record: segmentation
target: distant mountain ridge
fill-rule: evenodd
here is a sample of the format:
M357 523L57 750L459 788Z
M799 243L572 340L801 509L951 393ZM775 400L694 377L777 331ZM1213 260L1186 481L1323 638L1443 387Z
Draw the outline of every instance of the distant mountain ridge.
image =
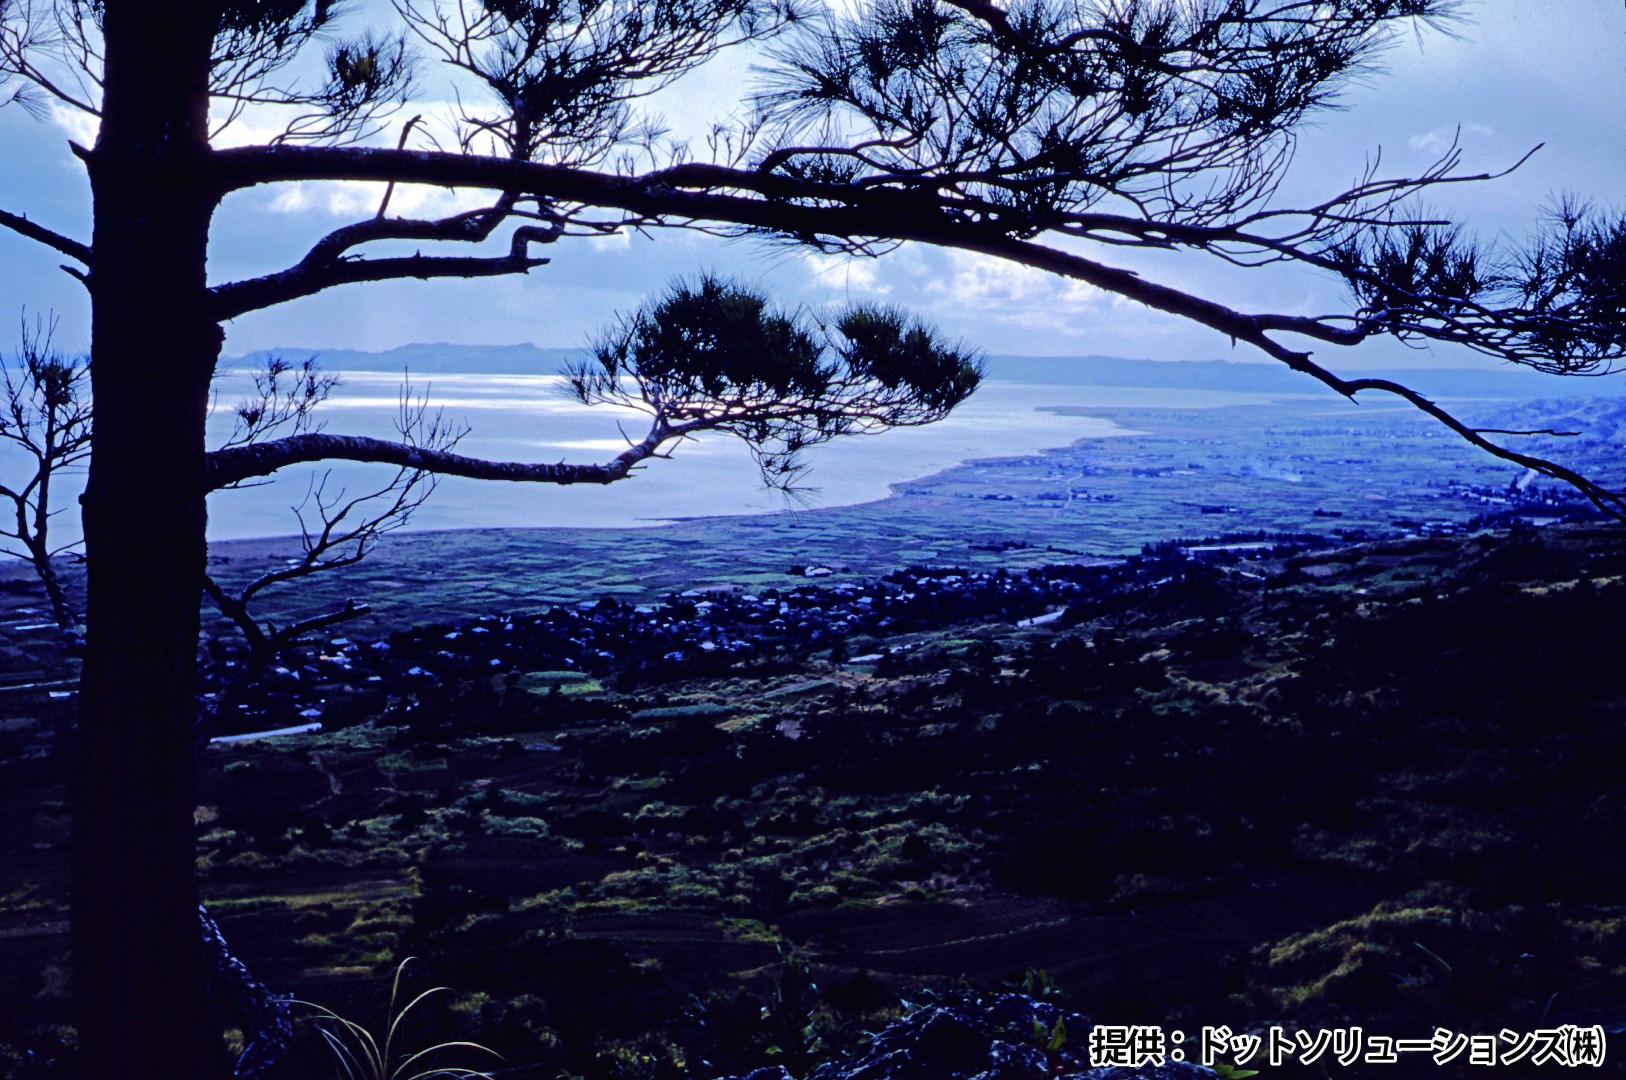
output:
M273 353L298 362L309 356L316 356L324 369L333 372L394 372L409 371L414 374L555 374L571 363L589 359L586 349L544 348L529 344L477 346L429 343L408 345L377 352L351 349L287 348L262 350L222 360L222 367L257 366Z
M1255 394L1315 394L1327 392L1312 379L1275 364L1234 362L1225 360L1158 361L1094 355L1063 357L989 355L986 375L992 380L1056 385L1228 391ZM415 375L454 374L476 375L555 374L590 357L586 349L545 348L529 344L478 346L442 344L414 344L376 352L347 349L292 349L262 350L222 361L224 367L258 366L272 352L297 361L313 354L329 372L410 372ZM1421 368L1385 371L1380 374L1438 397L1507 398L1610 397L1626 395L1626 379L1547 376L1524 370Z

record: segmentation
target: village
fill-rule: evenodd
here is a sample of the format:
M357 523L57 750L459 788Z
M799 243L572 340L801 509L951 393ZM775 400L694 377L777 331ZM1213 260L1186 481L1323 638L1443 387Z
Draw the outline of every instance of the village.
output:
M608 598L526 615L496 615L394 633L388 639L365 643L341 636L304 650L305 658L276 664L251 681L241 678L247 649L230 637L211 642L206 703L240 695L216 713L210 736L233 738L244 732L313 730L376 712L382 697L404 698L476 677L496 678L539 671L576 672L596 677L616 673L647 681L718 674L737 664L777 654L802 656L822 651L847 664L873 664L907 648L906 635L978 618L1016 622L1061 618L1067 606L1130 575L1145 576L1151 569L1138 560L1059 565L1023 572L913 568L873 581L766 590L759 594L735 590L687 591L658 604L627 604ZM831 566L793 567L812 580L834 576Z

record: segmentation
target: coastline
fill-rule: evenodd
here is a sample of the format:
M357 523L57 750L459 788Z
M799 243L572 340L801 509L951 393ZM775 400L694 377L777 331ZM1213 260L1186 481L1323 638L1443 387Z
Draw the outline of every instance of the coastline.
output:
M763 513L647 519L636 528L570 525L430 527L392 533L360 564L261 595L260 617L281 621L333 610L353 598L372 605L374 613L354 625L357 634L383 634L417 624L608 597L641 602L689 589L786 587L806 582L791 569L818 564L845 581L876 577L913 564L1021 571L1045 564L1120 557L1167 540L1257 533L1379 536L1458 530L1508 502L1505 493L1517 476L1503 464L1446 440L1420 416L1330 403L1277 402L1266 405L1094 407L1089 414L1126 438L1090 434L1054 448L997 457L975 456L914 479L892 482L885 497L869 501ZM214 540L210 570L226 584L248 579L300 555L299 537L285 534ZM28 577L26 564L0 567L0 581ZM614 489L594 489L576 494L595 499ZM29 603L20 593L6 608ZM549 489L543 498L573 490Z

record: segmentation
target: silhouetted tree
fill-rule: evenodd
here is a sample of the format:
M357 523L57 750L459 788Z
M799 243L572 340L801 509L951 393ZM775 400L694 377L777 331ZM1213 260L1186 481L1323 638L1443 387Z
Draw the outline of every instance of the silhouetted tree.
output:
M1622 353L1621 226L1590 214L1564 214L1551 238L1520 254L1477 248L1449 224L1413 213L1411 197L1463 179L1454 149L1420 176L1366 179L1310 205L1275 201L1297 127L1373 61L1397 29L1450 14L1450 0L1020 0L871 0L840 12L799 8L793 0L397 0L391 11L361 11L392 26L344 34L338 5L320 0L177 0L162 9L123 0L8 0L0 10L0 70L21 102L83 112L98 128L94 146L80 148L94 208L91 237L77 240L8 209L0 223L62 254L91 294L91 376L98 406L84 509L89 599L74 834L74 978L86 1067L99 1076L140 1066L200 1078L225 1068L208 1020L193 868L193 696L208 491L294 463L342 457L479 477L558 483L610 483L663 449L653 436L601 464L489 463L409 443L306 432L209 453L203 431L225 320L349 283L524 273L545 263L537 247L623 228L696 227L833 251L876 255L906 240L952 247L1054 272L1214 328L1350 396L1367 389L1396 393L1486 451L1571 482L1616 514L1620 497L1558 465L1503 447L1409 388L1383 379L1342 379L1312 360L1307 344L1349 345L1380 335L1457 342L1513 361L1572 372L1604 368ZM482 207L432 220L390 214L388 187L377 212L319 238L296 264L261 277L211 284L205 272L215 210L230 193L299 180L452 186L491 193ZM1329 317L1242 311L1114 264L1123 247L1214 257L1242 268L1275 261L1320 268L1349 282L1357 302ZM770 40L750 115L712 125L701 157L665 143L638 104L726 48ZM379 141L422 77L445 76L457 112L443 124L411 117L393 143ZM282 133L257 145L216 148L223 131L247 113L281 120ZM378 253L378 244L419 244L414 255ZM445 255L490 240L497 250Z
M0 552L27 561L46 590L54 618L71 648L81 646L82 616L60 571L64 558L83 562L79 538L58 544L51 538L52 523L65 509L52 500L89 456L94 407L89 394L87 357L64 354L52 347L55 322L37 321L31 328L25 321L22 346L10 364L0 365L0 439L14 445L13 462L0 475L0 496L12 502L13 514L0 528ZM368 606L354 602L280 626L254 616L251 604L265 589L362 561L385 534L405 526L435 487L435 475L422 469L402 468L382 487L354 496L341 489L329 492L327 475L314 476L304 501L292 508L302 541L301 558L229 589L206 573L204 591L245 636L251 672L307 634L368 613ZM254 394L234 406L233 429L221 448L249 445L280 431L311 431L316 410L339 380L320 371L313 356L296 365L274 354L252 376ZM413 400L405 386L396 428L403 439L439 448L454 446L460 435L421 399Z
M435 490L437 475L423 468L402 465L385 485L353 496L344 488L329 489L331 474L313 474L304 499L291 509L299 526L301 557L230 588L206 572L203 583L205 593L242 634L250 650L244 674L252 677L271 659L308 634L369 613L371 607L350 599L339 607L279 625L254 615L252 605L265 590L358 563L372 553L383 536L408 525L414 513ZM254 394L235 406L233 431L219 451L250 447L280 433L301 434L319 430L314 413L338 383L337 377L321 372L314 356L296 365L277 355L267 357L264 369L253 373ZM439 410L431 412L425 398L413 398L410 383L403 383L395 426L399 438L408 445L436 450L451 449L465 432L447 422Z
M77 647L81 635L80 616L59 571L57 560L75 547L75 543L57 544L52 538L53 519L62 511L52 503L53 483L88 459L91 451L90 405L83 391L88 378L87 358L63 353L52 347L55 321L37 320L31 327L25 319L21 347L9 364L0 361L0 440L11 445L20 466L0 477L0 497L11 503L9 518L0 524L0 552L27 561L46 590L53 618L70 645Z

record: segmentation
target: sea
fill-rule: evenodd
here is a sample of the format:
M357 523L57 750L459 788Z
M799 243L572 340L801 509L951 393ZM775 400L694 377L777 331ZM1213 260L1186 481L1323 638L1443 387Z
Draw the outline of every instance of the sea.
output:
M861 503L887 498L893 485L935 473L970 460L1027 455L1087 438L1133 437L1137 432L1105 418L1073 414L1074 409L1140 407L1201 408L1269 401L1269 395L1229 391L1064 385L1010 381L994 378L942 422L841 439L804 451L807 468L793 497L766 486L745 445L730 435L713 433L673 444L667 457L650 460L625 480L611 485L559 486L441 478L433 494L414 512L408 527L415 529L514 527L646 527L697 516L748 515ZM503 461L592 463L608 461L647 431L647 418L631 410L584 406L567 397L561 376L457 374L414 379L409 392L464 434L457 453ZM211 536L222 539L280 535L299 531L295 508L304 502L306 519L317 492L326 500L349 499L375 491L395 474L389 466L334 463L317 470L291 468L266 485L216 493L210 499ZM348 372L320 411L328 431L393 438L401 404L402 376L378 372ZM226 404L247 387L247 375L234 374L221 381L220 400ZM230 429L225 410L220 410L220 438Z
M981 388L948 418L930 425L839 439L804 452L808 469L794 498L765 486L744 444L725 434L712 434L673 444L667 457L649 461L623 482L607 486L537 485L445 478L402 526L414 530L553 527L640 528L693 517L760 514L870 502L888 497L893 486L977 459L1023 456L1089 439L1133 438L1137 431L1091 411L1126 409L1207 409L1296 398L1334 400L1327 390L1297 382L1279 368L1218 362L1166 363L1098 358L996 358ZM567 395L562 375L514 372L519 363L505 354L486 371L470 370L484 353L453 347L419 347L455 351L449 369L422 375L423 361L409 379L386 353L336 357L339 381L315 415L321 428L332 432L395 438L403 401L420 402L463 435L458 453L507 462L606 462L645 432L648 419L632 411L581 405ZM338 507L359 499L355 516L378 506L364 500L390 483L394 468L337 461L318 468L292 467L265 481L210 496L210 535L221 540L290 535L321 524L316 502ZM225 364L217 379L210 435L217 446L230 436L235 405L252 394L253 356ZM76 501L82 475L69 475L56 480L52 542L65 545L77 538ZM1483 372L1454 390L1501 397L1513 386L1501 372ZM14 448L0 444L0 483L18 483L27 463ZM528 355L522 370L537 371Z

